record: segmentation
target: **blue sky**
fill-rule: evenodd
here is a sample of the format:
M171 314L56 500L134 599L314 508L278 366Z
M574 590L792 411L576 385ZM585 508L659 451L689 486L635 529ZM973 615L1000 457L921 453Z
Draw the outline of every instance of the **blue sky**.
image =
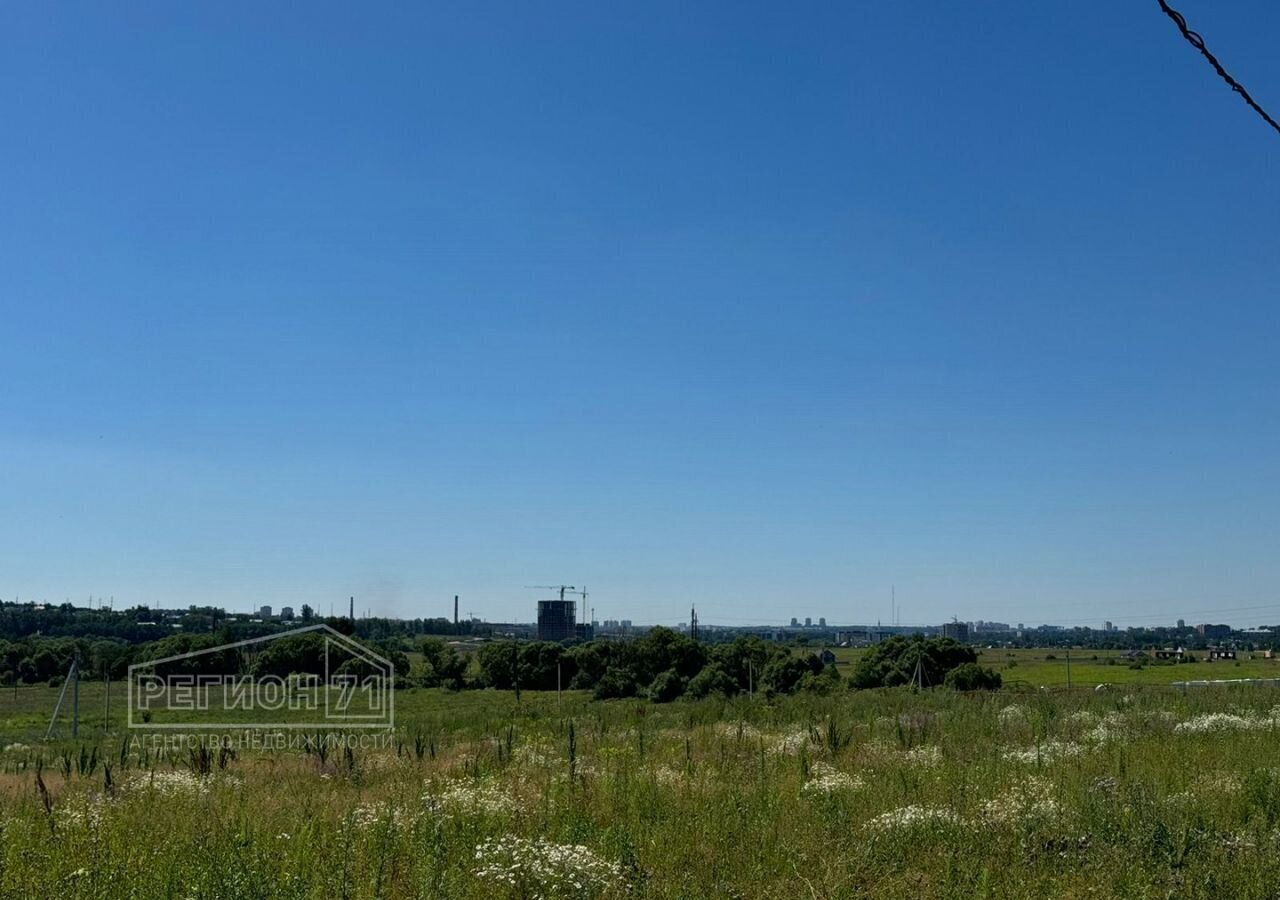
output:
M586 583L598 617L676 623L696 602L703 622L888 621L891 584L908 623L981 618L1018 622L1280 621L1280 438L1276 284L1280 140L1219 81L1152 2L1079 7L999 1L985 4L411 4L11 5L0 24L0 597L163 605L356 604L390 616L449 615L454 593L478 616L531 619L537 583ZM1179 8L1260 102L1280 111L1280 6L1186 0Z

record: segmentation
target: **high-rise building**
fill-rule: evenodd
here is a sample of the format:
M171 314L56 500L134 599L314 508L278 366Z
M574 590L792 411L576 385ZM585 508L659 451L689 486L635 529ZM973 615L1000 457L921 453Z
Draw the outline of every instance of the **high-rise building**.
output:
M1104 621L1103 632L1111 632L1115 630L1114 624L1110 621Z
M804 628L808 628L812 627L812 621L811 617L805 617L804 624Z
M799 626L799 622L796 617L792 617L790 621L790 626L794 628Z
M294 611L292 607L286 606L281 609L280 618L286 620L292 620L294 617Z
M548 641L563 641L575 638L576 612L576 602L567 600L538 600L537 615L537 640Z
M967 642L969 638L969 628L966 622L952 622L946 623L942 626L942 637L949 637L961 642Z
M818 621L819 627L825 628L827 624L825 617L820 617Z
M259 617L263 619L268 619L272 617L272 607L268 605L262 605L259 610Z

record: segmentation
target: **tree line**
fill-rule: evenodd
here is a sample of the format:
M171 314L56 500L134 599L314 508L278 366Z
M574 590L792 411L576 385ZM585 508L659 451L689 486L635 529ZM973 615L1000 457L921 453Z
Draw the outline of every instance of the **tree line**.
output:
M685 697L731 696L751 692L766 695L914 685L929 687L944 685L963 690L1000 688L1000 674L978 665L974 649L947 638L894 637L871 649L859 659L847 679L817 654L744 635L728 643L706 644L661 626L629 642L600 639L575 645L546 642L497 641L483 644L475 654L465 654L439 637L412 638L401 636L361 642L393 664L396 687L512 690L587 690L597 699L644 697L661 704ZM112 638L29 637L16 641L0 641L0 684L57 682L78 658L83 677L123 679L130 665L165 660L163 674L286 676L294 674L325 674L326 634L315 632L288 635L239 647L231 628L208 634L176 634L140 645ZM339 670L364 674L368 664L351 658ZM346 635L354 630L350 619L331 619L326 622Z
M946 685L961 690L997 689L1001 684L1001 675L977 664L976 651L949 638L895 637L875 647L860 659L848 680L841 677L833 664L823 662L818 654L793 654L787 646L744 635L729 643L708 646L667 628L655 628L637 640L624 642L598 640L570 647L548 642L496 642L485 645L478 654L478 686L507 690L590 690L597 699L644 696L655 702L668 702L684 697L731 696L752 691L768 695L804 692L827 693L842 687L861 689L917 684L922 687Z

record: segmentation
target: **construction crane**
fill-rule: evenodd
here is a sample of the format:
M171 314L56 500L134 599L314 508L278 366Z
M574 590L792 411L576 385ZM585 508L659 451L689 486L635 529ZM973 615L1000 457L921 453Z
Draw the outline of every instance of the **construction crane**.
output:
M560 585L556 586L525 586L526 589L546 589L558 591L560 596L560 601L564 600L566 592L579 593L574 586L566 585Z
M588 613L587 624L594 626L594 610L588 606L587 602L588 594L585 584L581 590L569 590L568 593L576 594L582 597L583 608L584 612Z

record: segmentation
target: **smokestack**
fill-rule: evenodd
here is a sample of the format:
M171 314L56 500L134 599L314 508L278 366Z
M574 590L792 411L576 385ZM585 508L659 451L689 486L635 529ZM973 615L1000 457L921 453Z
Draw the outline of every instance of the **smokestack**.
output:
M459 599L458 595L455 595L454 600L454 612L453 621L455 628L459 625L458 619L459 615L458 611L459 607Z
M354 622L354 599L353 595L350 599L349 610L349 618Z

